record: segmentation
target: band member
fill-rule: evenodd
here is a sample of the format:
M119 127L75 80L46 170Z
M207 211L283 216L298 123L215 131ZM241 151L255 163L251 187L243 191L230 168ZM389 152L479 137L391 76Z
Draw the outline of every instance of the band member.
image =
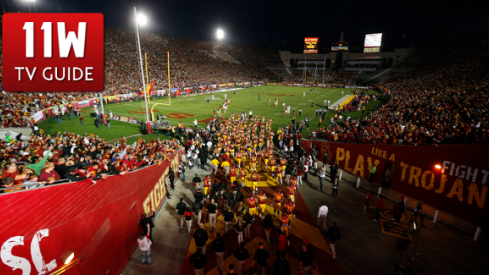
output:
M254 193L257 189L257 188L259 181L259 176L255 170L251 175L252 187L252 191L253 195Z
M272 177L274 177L274 173L276 169L276 161L271 154L270 158L270 162Z
M281 209L281 206L283 198L283 194L280 188L278 186L277 190L274 195L274 217L279 217L279 213Z
M284 212L286 212L288 217L291 222L292 218L295 218L295 205L291 199L289 199L287 204L284 205ZM290 227L289 230L290 232Z
M230 153L233 158L234 158L235 152L235 144L233 143L231 143L230 148Z
M238 168L241 168L241 160L242 156L240 151L238 151L236 155L236 159L238 163Z
M280 182L281 187L283 184L283 179L282 181L283 173L282 167L278 162L277 164L277 168L276 166L277 172L276 177L277 185Z
M257 202L254 196L252 195L248 198L247 203L248 207L248 211L253 217L256 216L257 210Z
M210 195L208 191L211 185L211 179L210 175L208 175L203 179L204 191L204 200L206 200L206 198L209 198L209 194Z
M266 204L266 195L263 190L262 188L259 192L258 196L257 194L259 206L259 215L261 219L262 217L262 213L264 218L265 214Z
M291 184L287 187L288 193L289 196L287 197L295 203L295 199L296 185L297 180L296 180L294 176L295 184L294 186L292 183L292 177L291 180Z
M240 173L240 179L242 183L242 188L244 188L244 186L246 178L246 170L244 166L242 168L241 166Z
M268 171L268 163L269 165L270 156L269 151L265 149L263 154L264 158L265 167L265 171Z
M235 166L234 167L234 163L233 166L232 164L229 170L230 178L230 182L234 182L236 179L237 174L237 170Z
M286 212L283 212L282 216L280 219L280 225L281 229L284 233L288 240L288 245L290 248L289 231L290 221L289 216L287 216Z
M285 175L285 173L287 161L283 156L280 160L280 165L281 163L283 174L283 178Z
M251 171L255 171L256 173L257 169L256 170L257 162L257 156L254 154L252 154L251 161L250 169Z

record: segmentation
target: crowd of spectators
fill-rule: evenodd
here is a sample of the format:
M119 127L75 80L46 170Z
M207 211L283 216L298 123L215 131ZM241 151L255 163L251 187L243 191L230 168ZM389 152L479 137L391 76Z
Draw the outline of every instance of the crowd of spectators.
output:
M307 71L306 74L307 78L304 78L304 71L294 71L292 74L284 78L284 82L289 82L302 83L307 82L311 83L315 81L318 83L336 84L349 85L353 85L358 74L353 72L325 72L325 73L318 71L315 77L315 72Z
M0 141L0 176L1 180L0 193L9 192L25 189L29 189L65 181L79 181L87 179L96 180L112 175L123 175L130 171L168 160L171 155L175 154L180 145L179 141L171 140L153 140L146 142L141 138L135 143L130 145L126 144L126 138L122 137L117 143L109 143L96 136L90 135L77 135L70 133L58 134L54 136L44 135L42 132L38 134L33 134L28 141Z
M329 126L313 131L316 137L336 141L360 143L399 144L435 144L460 144L485 143L489 141L489 73L489 48L482 43L471 43L466 41L448 45L444 47L434 47L429 51L437 58L432 58L421 63L411 71L401 76L396 76L394 81L387 86L388 90L385 95L387 103L371 114L358 121L348 120L348 114L342 115L343 119L335 119ZM337 114L343 114L344 109L337 109Z
M264 67L269 64L267 57L271 50L263 46L224 44L217 45L221 51L226 51L242 64L235 64L227 62L201 50L188 40L145 33L140 33L142 53L147 55L149 82L155 81L154 90L168 89L167 53L170 53L171 88L178 88L207 86L212 84L248 82L273 76L273 73ZM142 90L139 60L139 54L134 31L111 28L105 28L105 90L97 95L106 96L124 94L137 93ZM0 123L2 127L29 127L29 117L38 111L52 106L95 97L96 93L34 93L22 94L2 91L0 95ZM0 72L2 68L0 59Z
M211 49L203 50L199 47L197 42L190 40L145 33L140 33L141 47L143 53L147 55L149 82L155 81L155 89L168 89L168 51L170 55L170 82L172 88L196 87L206 85L221 83L234 83L245 82L273 76L271 71L264 69L267 63L262 61L267 56L267 49L263 47L226 44L211 46L220 50L229 50L228 53L242 64L227 62L213 55ZM105 28L106 89L113 91L123 92L127 91L131 92L138 91L141 87L141 80L139 64L139 54L134 32L112 28Z

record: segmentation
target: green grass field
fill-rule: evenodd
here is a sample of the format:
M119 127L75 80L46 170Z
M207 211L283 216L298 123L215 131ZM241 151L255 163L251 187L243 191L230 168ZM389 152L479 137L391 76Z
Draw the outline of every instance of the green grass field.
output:
M201 121L212 118L213 113L224 101L224 95L227 94L227 99L231 98L231 103L225 116L230 115L234 112L237 114L244 111L248 116L248 109L252 109L254 115L264 116L273 119L274 130L291 122L293 109L297 114L297 119L302 120L298 113L299 108L303 109L302 116L309 115L311 130L317 127L318 123L315 113L317 106L311 107L312 102L323 105L325 100L330 100L332 104L336 103L345 96L349 95L350 89L342 89L316 88L311 94L308 87L260 86L239 90L234 94L234 90L214 93L215 100L207 104L207 100L211 95L199 95L187 97L182 95L181 100L172 99L171 106L163 105L157 105L154 109L154 113L169 116L167 120L174 124L182 122L191 127L195 119ZM139 125L112 120L110 130L103 124L99 129L95 127L93 118L88 115L92 111L87 109L87 114L84 114L85 125L81 125L78 118L68 121L65 116L60 125L51 118L41 122L39 126L48 134L53 134L57 132L73 132L77 134L85 134L92 133L108 140L113 140L125 136L140 134ZM144 101L136 101L125 104L111 104L105 105L105 114L111 109L114 115L131 116L140 120L145 120L145 106ZM376 105L385 103L381 101L369 101L365 115L374 110ZM290 105L292 110L290 116L286 116L282 107L282 102ZM168 103L168 99L156 99L147 104L149 109L156 103ZM353 112L347 115L353 118L362 118L361 112ZM269 106L268 99L270 99L273 106L275 98L279 98L279 107ZM147 140L157 137L165 137L157 134L152 134L143 137ZM332 112L328 112L325 122L332 116ZM303 135L307 137L310 133L304 130ZM138 137L127 139L130 143ZM205 126L205 123L199 123L199 126ZM303 91L307 91L304 98ZM344 95L340 94L344 90ZM323 122L323 127L327 124ZM260 94L260 100L257 99Z

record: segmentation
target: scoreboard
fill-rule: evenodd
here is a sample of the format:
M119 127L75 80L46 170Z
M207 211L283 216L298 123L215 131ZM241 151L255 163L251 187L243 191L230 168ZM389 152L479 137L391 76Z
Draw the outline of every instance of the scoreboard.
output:
M318 52L318 37L305 37L304 40L304 54L317 54Z
M382 33L377 33L373 34L366 34L364 42L364 53L371 52L380 52L382 45Z

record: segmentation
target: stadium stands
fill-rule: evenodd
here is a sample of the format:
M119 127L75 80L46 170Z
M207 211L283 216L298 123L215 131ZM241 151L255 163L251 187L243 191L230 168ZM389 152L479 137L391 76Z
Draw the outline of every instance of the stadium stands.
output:
M388 103L360 121L347 121L347 112L342 120L338 120L326 127L316 130L316 137L336 141L360 143L399 144L409 145L414 144L454 144L487 143L489 139L489 88L488 81L489 48L479 41L479 43L466 43L462 42L448 45L432 47L430 53L423 52L423 55L433 57L418 64L417 68L405 74L393 77L392 82L387 87L391 90L384 95ZM365 101L367 95L361 93L356 96L359 102ZM338 113L344 113L343 109L338 109Z
M358 74L359 73L333 72L325 72L324 77L324 83L335 84L353 85ZM307 77L308 78L304 79L304 71L295 71L290 75L284 78L284 82L292 82L301 83L305 82L314 81L315 78L313 73L307 70ZM323 72L317 72L317 83L323 83Z
M155 164L167 159L176 152L180 145L178 141L162 140L154 140L147 142L140 138L134 145L127 145L124 137L116 144L111 144L96 136L91 135L79 136L71 133L59 134L55 136L44 135L42 131L37 135L32 135L28 142L16 141L0 141L1 154L0 159L0 175L2 179L0 193L4 193L26 189L30 189L50 184L55 184L70 181L80 181L88 178L94 180L117 174L123 175L127 172Z

